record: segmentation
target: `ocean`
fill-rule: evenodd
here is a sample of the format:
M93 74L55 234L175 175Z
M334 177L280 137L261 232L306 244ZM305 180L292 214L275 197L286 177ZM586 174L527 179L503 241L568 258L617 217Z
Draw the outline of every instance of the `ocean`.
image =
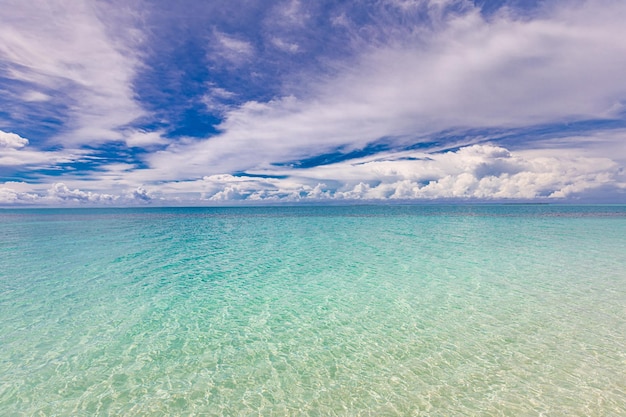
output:
M484 416L626 416L626 206L510 205L395 205L389 206L85 209L0 209L0 415L7 416Z

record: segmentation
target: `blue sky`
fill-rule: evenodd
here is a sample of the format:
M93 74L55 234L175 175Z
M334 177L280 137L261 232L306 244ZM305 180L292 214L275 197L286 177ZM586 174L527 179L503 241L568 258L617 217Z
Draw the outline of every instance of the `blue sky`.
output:
M57 205L212 204L339 201L537 201L626 202L626 26L626 2L614 0L576 1L467 0L285 1L5 1L0 20L0 205Z

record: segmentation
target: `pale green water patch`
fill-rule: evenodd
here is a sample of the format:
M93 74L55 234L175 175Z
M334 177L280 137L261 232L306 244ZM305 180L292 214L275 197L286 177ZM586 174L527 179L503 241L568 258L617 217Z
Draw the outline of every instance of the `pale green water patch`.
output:
M0 250L0 415L331 415L619 415L626 412L626 308L626 210L622 207L484 206L434 207L386 207L13 211L0 213Z

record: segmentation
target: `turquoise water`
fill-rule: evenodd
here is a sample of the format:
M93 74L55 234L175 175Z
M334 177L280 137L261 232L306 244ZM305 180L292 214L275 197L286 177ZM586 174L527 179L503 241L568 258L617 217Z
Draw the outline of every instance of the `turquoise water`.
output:
M182 415L443 416L626 416L626 206L365 206L361 207L276 207L260 208L0 210L0 416Z

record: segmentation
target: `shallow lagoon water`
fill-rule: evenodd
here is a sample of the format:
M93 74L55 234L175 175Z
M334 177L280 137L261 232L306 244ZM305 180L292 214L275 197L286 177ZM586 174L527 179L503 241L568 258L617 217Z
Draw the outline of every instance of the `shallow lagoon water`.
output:
M405 206L14 210L0 210L0 415L164 415L351 415L626 416L626 206L487 205L483 206Z

